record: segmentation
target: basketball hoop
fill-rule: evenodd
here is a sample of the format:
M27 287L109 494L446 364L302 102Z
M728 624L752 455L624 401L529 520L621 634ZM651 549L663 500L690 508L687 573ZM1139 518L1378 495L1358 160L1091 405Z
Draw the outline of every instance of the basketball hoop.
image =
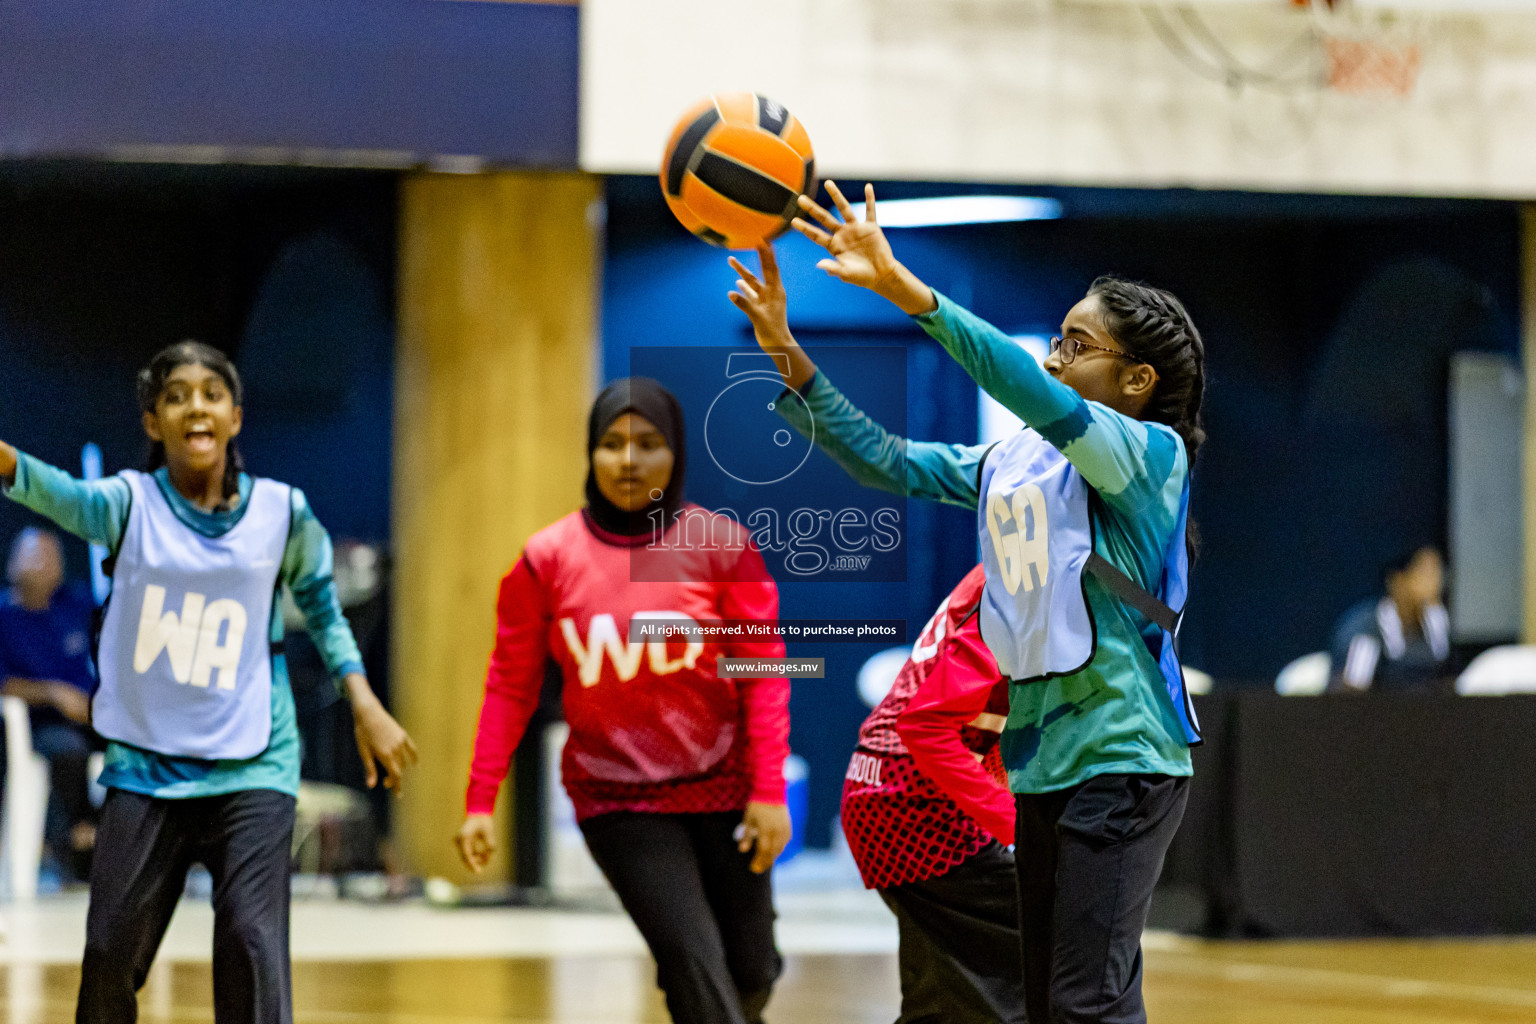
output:
M1328 87L1339 93L1358 96L1377 96L1387 98L1406 98L1412 93L1422 62L1422 51L1416 43L1406 41L1392 42L1343 36L1324 36Z
M1365 12L1353 4L1312 1L1309 6L1314 16L1323 46L1327 86L1336 93L1364 98L1405 99L1413 93L1423 62L1422 23L1416 19L1407 19L1384 12Z

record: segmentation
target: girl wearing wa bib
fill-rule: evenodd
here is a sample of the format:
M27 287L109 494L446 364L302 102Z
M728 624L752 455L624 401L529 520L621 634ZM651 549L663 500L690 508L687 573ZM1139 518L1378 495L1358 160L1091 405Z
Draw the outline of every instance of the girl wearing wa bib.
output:
M281 653L282 624L274 609L279 587L288 586L323 657L351 700L370 787L382 765L385 785L394 788L415 756L414 745L372 694L331 580L331 541L296 488L243 473L233 442L242 422L239 376L226 357L208 346L186 341L160 352L138 378L143 425L152 443L148 469L86 483L0 442L0 483L10 497L88 541L105 545L115 561L113 594L104 618L98 654L100 684L92 703L92 724L110 742L101 782L109 789L97 837L77 1021L119 1024L137 1019L136 990L143 985L193 862L205 864L214 882L214 1013L217 1024L284 1024L292 1020L288 944L289 864L300 757L294 703Z
M834 277L875 290L909 314L1027 429L991 448L898 439L867 418L821 374L788 332L784 293L770 248L761 249L762 277L733 260L740 279L731 299L752 321L761 347L787 357L790 396L776 407L849 472L869 486L975 509L986 578L981 614L981 636L1013 683L1001 750L1016 803L1016 849L1026 1009L1031 1021L1138 1022L1147 1019L1141 995L1140 935L1166 850L1182 816L1198 726L1184 691L1173 640L1187 589L1189 468L1204 437L1199 418L1204 385L1202 340L1181 304L1169 292L1118 279L1101 277L1068 313L1043 367L1003 333L931 289L895 259L877 221L873 189L866 188L866 218L858 219L835 185L827 183L842 220L803 197L796 227L831 254L818 265Z
M248 508L238 524L221 537L205 537L183 526L153 475L124 470L119 476L130 493L129 514L114 568L114 596L105 613L98 651L102 682L93 700L93 726L106 739L166 755L214 760L246 760L259 754L270 742L272 671L269 643L279 569L292 519L293 488L263 478L252 481Z

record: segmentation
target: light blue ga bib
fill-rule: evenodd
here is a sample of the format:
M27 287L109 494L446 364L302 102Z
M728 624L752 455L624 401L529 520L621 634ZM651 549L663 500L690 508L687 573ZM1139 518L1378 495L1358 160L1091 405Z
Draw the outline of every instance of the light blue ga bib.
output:
M1083 574L1095 540L1089 485L1064 456L1033 429L1027 428L989 449L981 468L978 510L978 530L986 581L979 612L982 635L1003 673L1016 682L1027 683L1076 674L1087 668L1097 648L1096 626L1085 596ZM1172 632L1160 627L1159 643L1148 648L1160 668L1165 688L1189 743L1200 743L1199 725L1185 687ZM1178 612L1186 600L1188 563L1184 537L1189 497L1186 489L1155 597Z
M100 684L92 704L92 724L103 737L166 755L207 759L250 759L267 748L271 731L271 620L279 570L290 529L292 488L268 479L255 479L241 520L221 537L207 538L179 522L152 475L125 470L133 501L113 574L113 592L103 623L98 654Z

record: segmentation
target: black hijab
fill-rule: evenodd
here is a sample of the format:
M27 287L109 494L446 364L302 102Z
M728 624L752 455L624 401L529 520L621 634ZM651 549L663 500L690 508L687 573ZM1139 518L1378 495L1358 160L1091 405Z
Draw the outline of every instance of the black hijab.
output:
M659 509L665 512L663 529L670 526L680 512L684 499L684 481L686 461L684 420L680 403L662 384L648 377L631 377L617 380L608 385L594 401L589 420L588 444L589 470L585 486L588 513L597 526L606 532L628 537L640 536L652 530L655 524L653 514ZM603 435L615 420L626 413L634 413L651 422L664 437L675 457L671 477L660 499L632 512L626 512L608 500L599 490L590 458Z

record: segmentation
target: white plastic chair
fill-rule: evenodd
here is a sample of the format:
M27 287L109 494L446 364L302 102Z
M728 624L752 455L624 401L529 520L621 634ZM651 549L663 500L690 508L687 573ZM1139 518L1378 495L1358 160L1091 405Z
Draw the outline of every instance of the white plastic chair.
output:
M1491 648L1476 656L1456 680L1455 693L1467 696L1495 696L1536 692L1536 645L1507 645Z
M875 707L885 698L912 652L911 647L891 647L872 655L860 668L857 677L857 692L864 703L871 708Z
M17 901L30 901L36 899L43 847L46 812L51 789L48 760L33 750L28 707L22 699L12 696L0 697L6 739L7 763L0 827L0 877L8 881L11 898Z
M1275 681L1276 693L1285 696L1305 696L1320 695L1326 691L1331 670L1331 655L1326 650L1301 656L1287 664L1278 674Z

